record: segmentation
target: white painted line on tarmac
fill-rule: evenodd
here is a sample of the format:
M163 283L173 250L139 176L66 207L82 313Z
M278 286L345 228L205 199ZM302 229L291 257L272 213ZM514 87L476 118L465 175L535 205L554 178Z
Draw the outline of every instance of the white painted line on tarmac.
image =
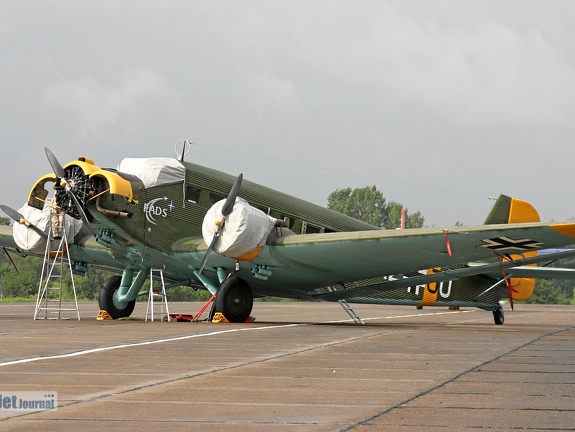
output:
M222 334L244 331L255 331L273 329L284 328L298 326L304 324L287 324L285 325L258 327L250 327L233 329L217 331L206 333L167 338L148 341L116 345L79 351L65 354L38 357L34 357L4 362L0 362L0 367L40 361L66 358L107 351L119 349L136 347L156 344L204 337L221 335Z
M0 367L29 363L38 361L59 359L79 356L101 352L125 348L130 348L169 342L205 337L244 331L256 331L272 329L278 329L306 325L305 323L288 324L274 326L256 327L250 327L231 329L198 334L153 340L133 343L123 344L85 350L64 354L38 357L34 357L4 362L0 362ZM364 318L363 320L392 319L416 317L423 317L433 315L441 315L470 312L474 312L474 310L466 310L462 311L437 312L390 316ZM342 320L338 321L327 321L324 323L337 323L351 321L353 320Z

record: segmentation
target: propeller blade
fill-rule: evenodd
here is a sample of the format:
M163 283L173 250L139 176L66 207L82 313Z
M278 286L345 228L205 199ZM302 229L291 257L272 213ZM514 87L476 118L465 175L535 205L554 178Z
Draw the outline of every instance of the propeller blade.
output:
M69 190L68 193L71 197L78 211L83 222L89 227L90 223L86 215L82 206L72 190Z
M64 178L66 177L66 173L64 169L55 156L46 146L45 148L45 152L49 162L55 174L60 178Z
M243 178L243 174L240 173L236 179L224 204L222 208L222 214L225 218L231 213L240 189Z
M243 174L241 172L236 179L234 183L222 208L222 217L217 225L218 227L201 263L199 270L199 274L201 274L207 263L209 256L212 251L216 246L219 241L220 234L225 224L225 218L232 213L235 202L240 190L243 178Z
M498 257L500 267L505 284L508 291L508 297L512 311L514 309L513 294L514 289L513 288L509 279L506 274L502 261L500 257ZM512 261L511 257L509 257L511 261Z
M505 283L506 281L506 286L508 290L508 299L510 303L511 309L514 310L514 305L513 294L514 290L516 293L516 291L512 286L510 280L506 278Z
M4 213L10 217L12 219L17 222L19 222L23 219L25 219L23 215L17 211L5 205L0 205L0 207Z
M43 238L48 238L47 233L33 224L27 221L22 214L15 210L5 205L0 205L0 208L11 218L18 223L23 223L29 228L33 230Z
M2 246L3 249L6 255L14 268L17 274L18 273L19 275L19 271L16 265L11 256L6 248L7 247Z
M214 235L214 236L209 246L201 263L199 270L199 274L201 274L207 263L209 256L211 252L219 241L219 235L220 231L218 230Z

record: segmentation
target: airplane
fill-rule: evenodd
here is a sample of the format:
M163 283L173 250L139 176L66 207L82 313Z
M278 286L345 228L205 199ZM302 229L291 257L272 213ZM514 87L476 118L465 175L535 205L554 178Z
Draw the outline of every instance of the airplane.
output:
M575 278L575 270L546 267L553 261L575 255L575 250L564 248L575 243L575 223L542 223L535 208L526 201L504 195L498 198L484 225L479 226L385 230L250 181L184 160L184 148L178 158L156 157L122 159L116 169L98 167L91 158L81 157L62 166L54 154L46 147L45 152L53 172L40 177L32 187L27 201L19 211L3 205L1 209L16 222L10 227L0 227L0 245L7 251L43 257L47 242L55 242L50 226L55 216L63 219L68 251L75 272L84 274L91 268L109 269L118 273L108 279L99 291L99 307L114 319L129 317L151 269L162 269L171 286L185 285L208 290L215 298L212 312L220 312L227 321L237 323L249 321L255 297L271 296L309 301L414 306L473 307L492 312L495 324L504 324L503 303L526 300L533 292L535 278Z

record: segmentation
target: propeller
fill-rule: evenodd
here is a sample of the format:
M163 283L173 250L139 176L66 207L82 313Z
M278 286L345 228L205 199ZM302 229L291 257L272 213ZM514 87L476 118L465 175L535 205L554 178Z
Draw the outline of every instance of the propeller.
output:
M507 275L503 266L503 262L499 256L497 254L500 267L502 274L508 293L508 297L512 311L514 309L513 292L517 292L513 287L511 284L510 280ZM513 261L512 257L508 256L509 261Z
M45 151L48 160L54 172L58 178L58 182L55 186L56 192L56 200L57 204L64 212L77 219L81 219L86 223L86 217L84 211L84 206L94 192L93 183L80 167L74 166L65 170L55 156L46 146Z
M18 273L19 275L19 271L14 261L8 251L6 247L2 246L2 248L4 251L9 260L14 268L17 274Z
M225 224L226 218L232 213L235 202L240 190L243 178L243 174L240 173L236 179L222 207L222 217L216 221L217 228L213 238L208 247L199 269L199 274L201 274L207 262L209 255L219 242L220 236Z
M53 153L46 147L45 148L45 152L49 162L54 172L59 178L64 180L65 181L67 175L66 172Z
M11 218L16 222L22 224L31 229L44 238L48 238L47 233L35 225L27 221L23 215L17 211L5 205L0 205L0 208Z

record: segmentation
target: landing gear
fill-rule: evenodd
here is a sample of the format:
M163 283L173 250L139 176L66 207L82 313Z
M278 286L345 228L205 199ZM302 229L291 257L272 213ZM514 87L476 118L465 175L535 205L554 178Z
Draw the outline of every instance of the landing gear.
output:
M215 301L215 311L223 314L228 321L235 323L240 323L244 322L249 318L253 305L253 296L249 285L242 279L235 277L230 277L223 282L218 289Z
M101 310L105 310L114 319L129 317L132 313L135 307L136 299L127 303L126 307L122 309L118 309L114 303L114 293L119 289L122 278L121 276L113 276L108 279L100 289L98 302Z
M493 310L493 313L494 321L496 325L503 325L504 323L504 312L502 307L500 305L497 309Z

